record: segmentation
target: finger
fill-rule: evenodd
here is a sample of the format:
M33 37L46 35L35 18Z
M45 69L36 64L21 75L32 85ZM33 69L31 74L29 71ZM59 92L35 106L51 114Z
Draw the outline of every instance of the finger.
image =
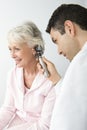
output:
M45 62L47 66L52 65L50 66L54 66L54 64L46 58L44 56L43 58L44 63Z
M44 69L42 67L39 63L37 63L37 67L40 73L44 73Z

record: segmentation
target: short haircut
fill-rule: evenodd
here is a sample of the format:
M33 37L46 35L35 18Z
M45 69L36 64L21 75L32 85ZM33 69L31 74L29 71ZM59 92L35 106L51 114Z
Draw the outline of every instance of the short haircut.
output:
M29 21L27 22L26 22L16 27L15 27L8 32L8 41L11 45L12 43L23 44L21 43L25 44L25 43L29 45L29 47L33 48L33 47L37 45L41 45L44 50L44 41L42 37L42 33L41 32L38 28L33 22Z
M55 10L54 11L50 19L49 20L46 30L46 32L50 33L51 29L52 28L58 30L59 30L60 33L63 34L65 33L64 24L64 23L66 20L70 20L75 23L78 24L81 29L86 30L87 30L87 10L86 8L81 6L77 4L63 4L60 6Z

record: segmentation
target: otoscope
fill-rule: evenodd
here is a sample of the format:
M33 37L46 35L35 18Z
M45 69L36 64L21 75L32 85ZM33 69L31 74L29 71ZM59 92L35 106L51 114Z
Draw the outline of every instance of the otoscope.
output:
M34 48L36 52L36 57L38 58L39 62L44 70L44 74L47 78L49 75L49 73L45 63L44 62L42 58L42 56L44 52L44 50L41 45L38 45L34 47Z

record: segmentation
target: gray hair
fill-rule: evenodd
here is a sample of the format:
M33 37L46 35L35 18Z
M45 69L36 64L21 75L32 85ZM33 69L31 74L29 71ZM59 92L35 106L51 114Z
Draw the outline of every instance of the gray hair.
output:
M33 48L34 47L37 45L41 45L41 46L44 50L44 43L45 43L42 37L42 36L41 32L38 28L34 23L29 21L30 22L26 22L21 25L16 27L12 29L8 32L8 41L10 44L15 43L21 43L19 44L25 43L29 45L29 47Z

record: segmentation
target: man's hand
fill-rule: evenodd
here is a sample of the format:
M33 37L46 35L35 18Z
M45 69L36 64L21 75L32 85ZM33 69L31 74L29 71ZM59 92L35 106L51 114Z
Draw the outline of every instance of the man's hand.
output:
M61 79L61 77L57 71L54 64L46 59L47 58L43 58L43 60L45 63L49 72L49 76L48 79L52 81L54 85ZM44 70L38 62L37 66L40 72L40 73L44 73Z

